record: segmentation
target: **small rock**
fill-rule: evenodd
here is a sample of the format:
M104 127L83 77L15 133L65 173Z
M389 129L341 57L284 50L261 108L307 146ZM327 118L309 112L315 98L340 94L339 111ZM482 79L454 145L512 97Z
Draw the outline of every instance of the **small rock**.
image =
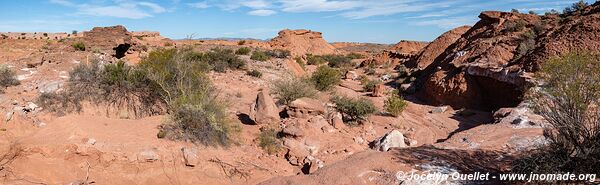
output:
M434 114L437 114L445 112L448 108L448 106L439 106L441 107L436 107L431 110L430 112Z
M341 113L336 113L333 117L331 121L333 126L336 129L340 129L348 127L344 124Z
M283 127L282 133L293 137L300 137L304 136L304 131L303 131L294 124L289 124L291 125L287 125L284 129Z
M306 98L302 98L292 101L290 104L286 109L289 116L293 117L302 118L307 118L310 116L319 115L324 114L325 110L325 108L322 103L321 101L314 99L304 97Z
M363 138L361 137L354 137L353 139L356 143L361 145L365 142Z
M383 84L379 84L375 86L373 90L372 95L375 97L381 97L385 95L385 85Z
M180 150L182 150L183 156L185 163L186 167L187 166L193 167L198 164L198 152L196 148L194 147L184 147Z
M393 130L393 131L387 133L383 136L379 138L372 142L372 149L378 150L381 151L389 151L389 149L394 148L402 148L407 147L405 142L405 138L401 132L397 130Z
M90 145L93 145L97 142L96 139L92 138L88 138L86 143Z
M358 77L357 73L354 71L348 71L347 73L346 71L345 78L345 79L352 80L356 80Z
M14 114L14 111L10 111L6 113L5 117L5 121L7 122L11 120Z
M138 158L137 156L138 161L152 162L156 161L160 159L159 155L157 153L156 149L148 149L139 153Z
M47 125L45 122L44 122L39 122L37 125L37 127L41 127L39 128L44 127Z

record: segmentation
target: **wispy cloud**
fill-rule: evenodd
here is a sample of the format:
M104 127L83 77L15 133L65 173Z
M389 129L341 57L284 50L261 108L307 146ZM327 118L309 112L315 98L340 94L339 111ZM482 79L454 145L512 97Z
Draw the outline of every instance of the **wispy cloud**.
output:
M208 3L209 2L204 1L203 2L199 2L191 3L188 4L189 6L194 8L205 9L211 7Z
M411 22L412 25L425 26L437 26L446 29L450 29L464 25L469 25L474 24L477 20L476 18L469 16L462 16L460 17L452 17L435 19L431 19L419 21Z
M262 16L269 16L277 13L275 12L277 11L262 9L258 9L260 10L256 10L250 11L248 13L249 15Z
M162 13L166 12L166 9L159 5L155 3L147 2L132 2L120 0L114 1L110 4L96 5L98 4L89 4L85 3L79 4L66 0L50 0L50 3L56 4L76 9L76 14L86 15L93 16L100 16L121 18L134 19L139 19L143 18L152 17L154 13Z
M316 12L333 11L337 11L353 9L365 4L364 2L358 1L339 1L317 0L280 0L282 11L289 12Z

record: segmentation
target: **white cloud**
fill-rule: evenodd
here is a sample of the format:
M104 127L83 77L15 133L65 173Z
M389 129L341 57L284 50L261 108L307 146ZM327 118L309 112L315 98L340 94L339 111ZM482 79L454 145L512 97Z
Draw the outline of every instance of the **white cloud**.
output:
M336 11L347 10L359 7L365 3L358 1L339 1L317 0L280 0L281 5L282 7L282 11L289 12L317 12L332 11Z
M272 15L277 13L276 11L264 9L260 9L256 10L250 11L248 13L249 15L262 16L267 16Z
M166 12L166 9L159 5L155 3L147 2L135 2L135 3L124 0L117 0L113 1L113 4L106 5L88 4L85 3L81 4L77 4L67 0L50 0L50 3L52 3L68 7L76 8L76 14L95 16L100 16L121 18L134 19L139 19L143 18L152 17L152 13L162 13Z
M243 6L248 7L254 9L262 9L270 7L271 5L270 3L263 0L254 0L252 1L246 1L239 3Z
M205 1L202 2L190 3L188 5L195 8L204 9L208 8L211 6Z
M476 18L469 16L463 16L461 17L452 17L436 19L411 22L411 24L421 26L437 26L446 29L450 29L465 25L470 25L474 24L477 20Z
M166 11L166 9L157 4L149 2L139 2L138 4L142 6L145 6L149 8L155 13L162 13Z

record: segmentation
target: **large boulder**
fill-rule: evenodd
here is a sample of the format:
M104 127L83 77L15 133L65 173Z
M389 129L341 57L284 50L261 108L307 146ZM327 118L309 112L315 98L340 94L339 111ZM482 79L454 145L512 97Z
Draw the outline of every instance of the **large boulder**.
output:
M418 56L413 60L411 60L405 64L406 67L413 68L423 69L430 65L437 57L444 53L445 49L449 47L452 44L458 39L467 31L472 27L468 26L462 26L453 29L444 33L431 42L419 52Z
M279 116L279 111L273 99L270 95L268 89L261 89L258 93L256 97L255 102L251 105L250 116L256 124L266 124L275 123L279 122L280 117Z
M302 118L307 118L311 116L324 114L325 112L325 108L321 102L321 101L314 99L304 97L306 98L302 98L292 101L290 104L287 108L287 112L289 116L293 117Z
M123 26L117 25L118 26L102 27L94 27L91 31L83 32L83 36L82 38L85 45L85 49L90 51L94 50L99 52L109 54L119 59L124 57L128 54L134 51L138 51L142 50L142 46L136 41L131 33Z
M392 148L402 148L407 147L404 136L401 132L397 130L393 130L393 131L387 133L383 136L379 138L378 138L371 143L371 148L376 150L383 151L387 151L391 149Z

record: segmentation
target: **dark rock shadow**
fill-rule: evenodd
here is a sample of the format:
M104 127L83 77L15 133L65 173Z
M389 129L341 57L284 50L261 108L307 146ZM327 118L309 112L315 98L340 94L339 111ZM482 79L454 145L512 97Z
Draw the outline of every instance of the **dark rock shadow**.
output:
M256 123L255 121L251 119L249 115L244 113L239 113L238 115L237 113L238 119L239 120L244 124L249 125L255 125Z

